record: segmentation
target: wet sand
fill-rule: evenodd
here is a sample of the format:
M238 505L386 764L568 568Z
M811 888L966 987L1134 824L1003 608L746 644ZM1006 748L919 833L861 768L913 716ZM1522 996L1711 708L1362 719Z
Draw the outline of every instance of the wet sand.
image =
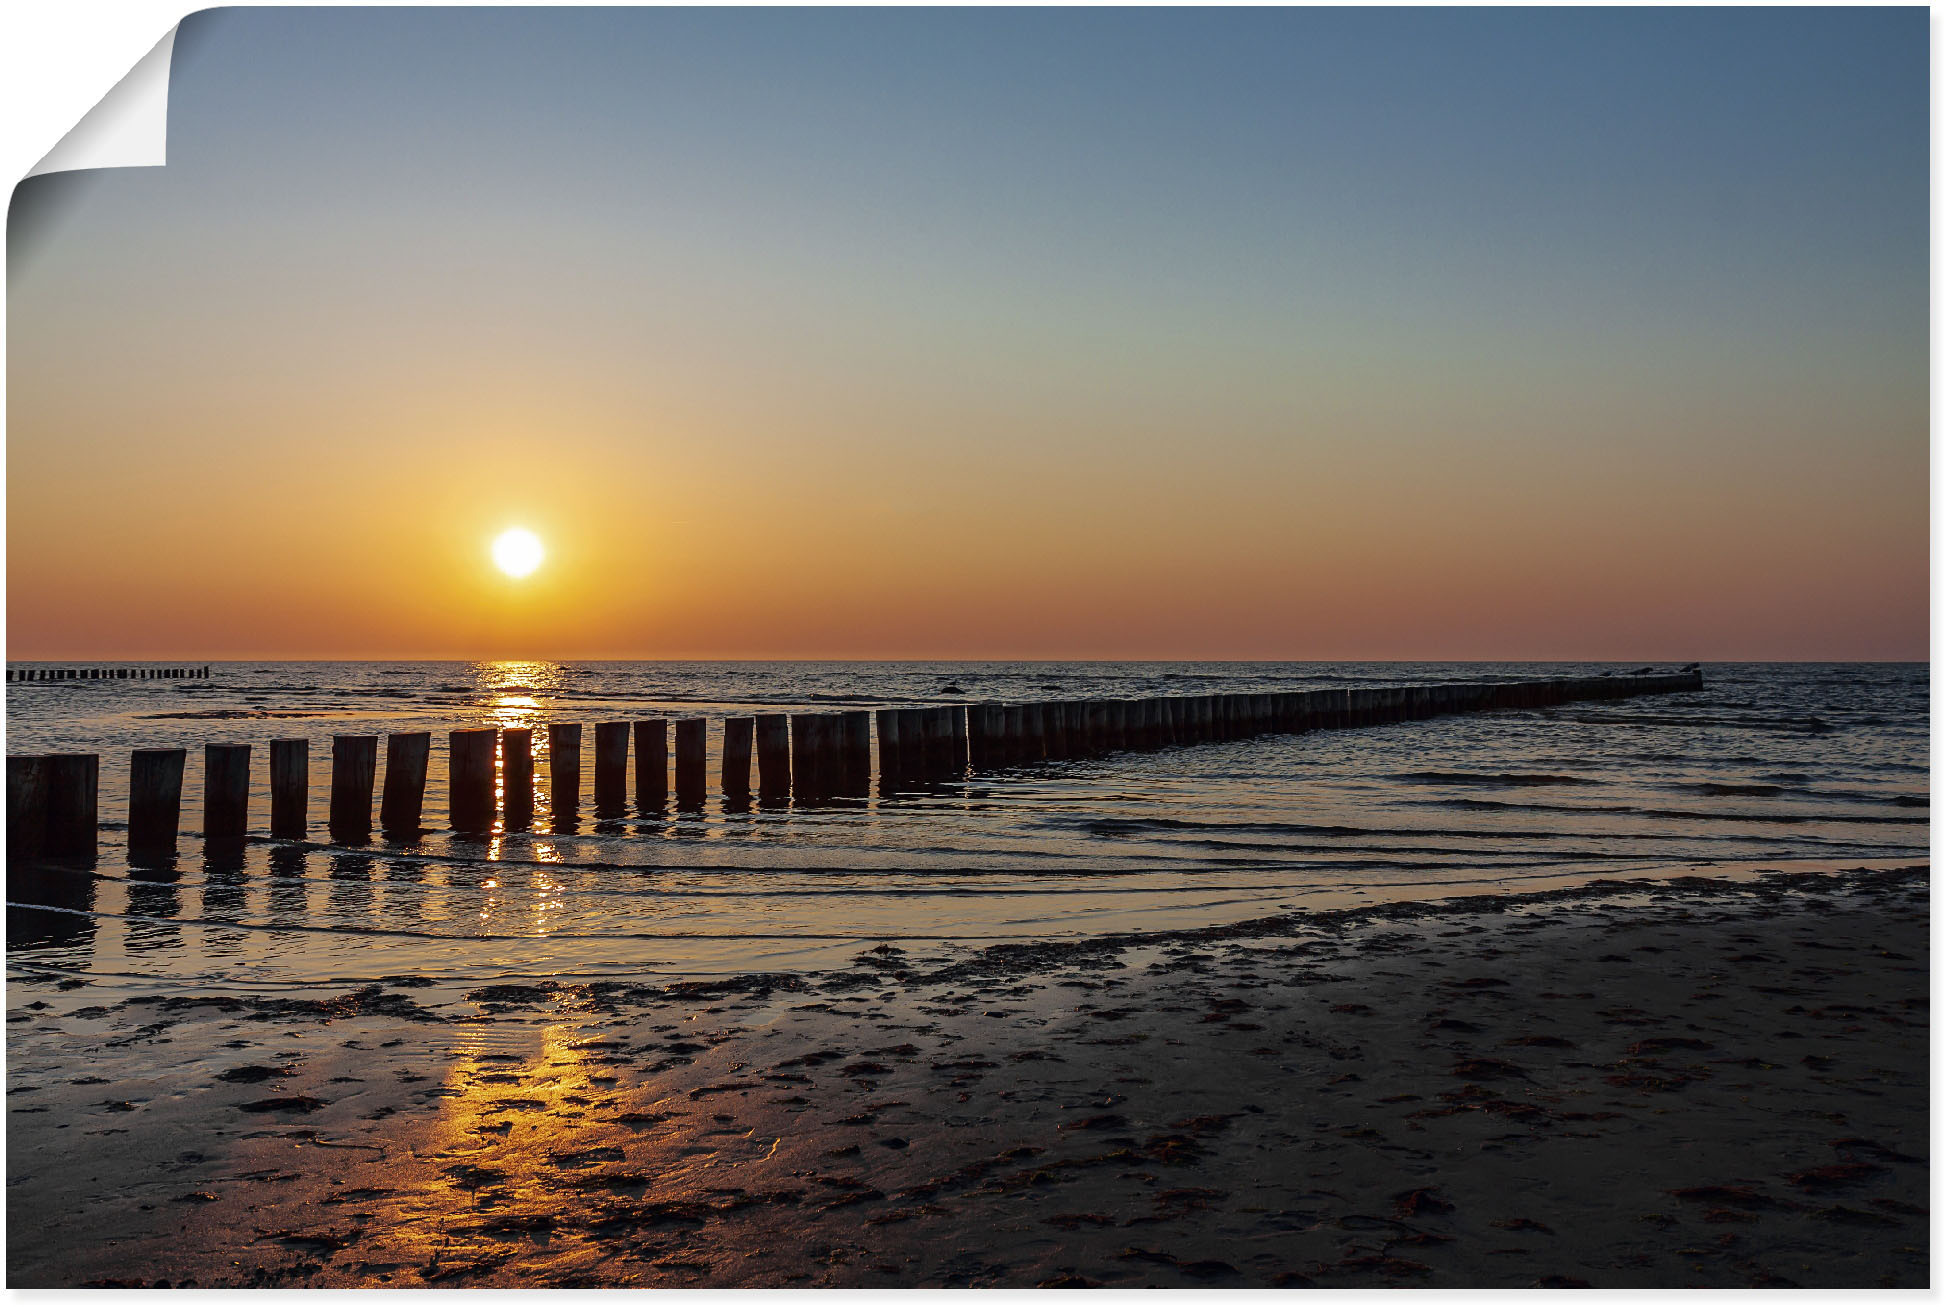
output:
M16 1287L99 1284L298 1285L1925 1286L1928 1282L1928 881L1918 869L1732 883L1699 879L1286 917L1184 934L1000 947L946 964L884 945L839 972L683 986L504 986L447 996L409 979L331 997L105 996L95 983L14 972L9 1009L9 1281Z

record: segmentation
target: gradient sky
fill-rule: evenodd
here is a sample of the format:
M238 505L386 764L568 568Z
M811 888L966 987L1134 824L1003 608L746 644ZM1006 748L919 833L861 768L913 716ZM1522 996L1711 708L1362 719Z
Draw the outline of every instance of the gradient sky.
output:
M167 167L39 177L16 190L10 226L7 617L10 658L445 657L1926 658L1928 622L1928 19L1926 10L261 10L200 12L177 39ZM487 541L517 523L549 543L548 564L520 583L491 569Z

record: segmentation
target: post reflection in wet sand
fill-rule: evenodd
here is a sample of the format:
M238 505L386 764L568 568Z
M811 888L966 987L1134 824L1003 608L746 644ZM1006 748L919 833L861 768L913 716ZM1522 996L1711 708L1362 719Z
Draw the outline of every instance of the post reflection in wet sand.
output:
M10 951L42 948L57 949L85 949L95 942L96 929L93 913L96 897L95 860L89 857L47 861L37 866L9 868L8 880L7 938Z

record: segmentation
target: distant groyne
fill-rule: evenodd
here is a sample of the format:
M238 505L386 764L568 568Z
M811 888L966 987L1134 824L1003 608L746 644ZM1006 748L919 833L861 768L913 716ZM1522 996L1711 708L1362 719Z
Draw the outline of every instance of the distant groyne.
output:
M208 679L210 671L209 665L198 666L134 667L123 666L66 668L7 669L6 683L41 683L106 680Z
M1703 689L1700 670L1544 679L1134 698L957 704L723 718L717 780L726 804L820 804L868 795L875 775L882 794L1001 770L1108 755L1412 721L1453 714L1519 710ZM706 718L598 722L593 729L594 816L624 817L630 788L639 815L701 808L709 786ZM385 735L383 788L378 790L380 735L332 736L327 830L333 843L364 843L374 831L374 795L379 794L377 826L388 838L415 839L422 833L431 732ZM96 755L58 753L7 758L7 835L9 857L88 858L95 855L99 831L99 760ZM528 829L533 822L536 778L534 729L455 729L447 735L450 830L470 837ZM177 840L187 749L134 750L129 774L128 843L131 853L172 851ZM216 842L248 839L253 745L211 742L203 747L204 839ZM270 836L277 839L309 839L310 740L269 741ZM557 722L544 726L547 797L555 815L578 812L583 801L581 724Z

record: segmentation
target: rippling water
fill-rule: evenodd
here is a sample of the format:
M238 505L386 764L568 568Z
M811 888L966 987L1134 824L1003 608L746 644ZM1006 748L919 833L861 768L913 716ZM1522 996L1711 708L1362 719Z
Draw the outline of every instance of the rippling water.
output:
M434 732L425 819L437 826L446 816L445 732L458 727L709 714L714 762L722 715L798 708L1201 693L1588 674L1594 664L246 663L217 665L209 682L75 682L8 686L8 752L83 751L101 754L103 835L98 868L9 876L9 900L59 908L8 911L11 965L86 970L111 984L277 988L415 973L459 986L540 975L639 978L842 965L864 940L934 940L944 949L1009 939L1209 925L1307 907L1561 885L1596 877L1923 860L1928 841L1928 682L1924 665L1715 665L1698 693L1220 743L1038 766L812 806L708 803L703 810L554 821L539 763L535 831L479 840L431 830L415 843L323 844L332 733ZM179 857L130 868L121 848L130 749L189 748ZM202 743L255 742L252 840L239 852L207 853L198 837ZM267 740L300 735L311 738L314 845L268 841Z

